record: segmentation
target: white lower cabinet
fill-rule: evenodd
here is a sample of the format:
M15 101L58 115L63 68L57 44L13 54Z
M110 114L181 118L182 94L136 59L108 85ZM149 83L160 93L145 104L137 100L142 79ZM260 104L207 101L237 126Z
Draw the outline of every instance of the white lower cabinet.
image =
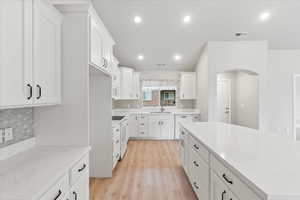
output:
M180 139L181 143L180 147L181 149L181 164L186 172L191 185L199 200L264 200L264 195L260 191L251 184L246 181L241 175L237 175L226 163L218 158L208 149L185 129L181 127L180 129L181 131ZM184 142L183 138L187 138L187 143ZM184 156L188 160L187 165ZM189 155L184 155L183 151L188 154Z
M188 163L189 169L189 178L193 188L196 194L199 199L209 199L209 166L207 162L202 159L194 149L190 145L189 151L189 155L188 160L189 158L189 165Z
M42 200L89 200L89 157L90 156L86 155L72 166L51 188L49 188L41 198L38 199Z
M219 177L212 172L211 175L211 200L229 200L229 191L227 187L222 181Z
M180 133L180 123L189 122L193 122L200 121L200 115L198 114L176 114L175 117L175 139L179 139Z
M167 115L165 114L159 115L154 114L149 116L149 137L155 139L173 139L174 137L174 120L173 115Z
M82 176L78 181L71 189L69 198L71 199L69 200L88 200L89 198L89 181L88 176Z

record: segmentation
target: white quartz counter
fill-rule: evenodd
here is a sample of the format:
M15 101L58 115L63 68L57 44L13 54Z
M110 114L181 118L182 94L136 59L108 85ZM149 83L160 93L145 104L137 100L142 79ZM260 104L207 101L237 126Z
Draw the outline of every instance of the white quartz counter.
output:
M160 108L154 108L152 109L146 108L142 109L114 109L113 111L113 115L121 115L138 114L153 114L153 111L154 112L159 112L160 110ZM165 112L161 113L162 114L167 112L169 114L174 114L178 115L182 114L200 114L199 110L195 109L176 109L174 108L170 109L166 108ZM157 114L158 113L154 113L155 114Z
M67 147L45 146L38 146L18 154L8 159L0 161L0 200L29 200L39 198L42 194L44 192L51 187L51 184L55 183L59 178L71 168L73 164L89 152L90 148L88 147Z
M300 200L300 143L285 137L266 133L263 133L253 129L219 123L208 122L210 123L196 122L198 123L182 123L182 126L212 152L221 158L237 172L252 183L266 195L268 200Z

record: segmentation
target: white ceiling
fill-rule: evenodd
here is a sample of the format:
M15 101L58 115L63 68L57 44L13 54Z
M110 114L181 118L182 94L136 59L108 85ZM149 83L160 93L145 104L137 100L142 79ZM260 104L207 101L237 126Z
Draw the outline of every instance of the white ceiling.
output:
M188 70L193 68L196 64L202 48L206 41L241 40L268 40L271 49L291 49L300 48L300 1L296 0L188 0L92 0L97 11L117 43L114 50L115 55L119 60L121 65L131 66L139 70L153 70L157 69L178 70ZM259 21L259 15L265 11L271 12L271 18L265 22ZM191 24L182 24L182 18L187 14L191 15L192 19ZM135 24L132 19L137 15L141 16L144 21L140 24ZM248 32L248 35L239 39L233 35L237 32ZM175 62L172 56L176 53L182 54L182 60ZM146 57L141 61L136 58L141 53ZM164 67L156 67L159 63L168 64Z

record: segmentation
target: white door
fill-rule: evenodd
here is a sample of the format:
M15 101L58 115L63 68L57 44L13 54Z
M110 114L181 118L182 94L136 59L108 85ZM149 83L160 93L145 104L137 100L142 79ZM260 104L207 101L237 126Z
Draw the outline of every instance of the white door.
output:
M89 198L89 179L88 174L84 174L86 175L83 175L73 187L72 187L70 196L70 200L88 200Z
M0 108L4 108L27 105L32 103L32 94L33 90L32 75L32 0L1 0L0 3L0 66Z
M300 140L300 74L298 75L294 75L294 108L294 137L296 140Z
M152 115L150 116L149 117L149 137L152 138L160 138L161 136L161 121L160 116Z
M225 79L221 79L217 81L217 106L218 118L220 122L229 123L231 123L231 84L230 80Z
M54 104L60 102L61 93L60 89L61 81L60 71L61 67L61 24L62 16L55 8L43 1L36 0L34 4L34 48L33 52L34 58L34 69L33 67L34 74L34 98L35 104Z

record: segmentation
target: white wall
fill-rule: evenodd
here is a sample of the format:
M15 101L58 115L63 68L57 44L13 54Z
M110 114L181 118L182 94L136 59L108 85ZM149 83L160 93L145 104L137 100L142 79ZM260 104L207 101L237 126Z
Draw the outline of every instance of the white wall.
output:
M275 133L289 135L287 136L292 137L293 121L293 77L294 72L300 74L300 50L269 50L269 62L267 72L267 83L266 87L267 99L266 109L267 117L266 125L267 129Z
M226 71L234 70L238 69L251 71L259 74L259 120L260 120L259 124L264 124L265 118L264 106L265 102L264 96L265 82L265 78L267 65L268 51L268 45L266 41L236 41L232 42L208 42L207 46L208 50L208 116L208 121L217 121L217 106L216 91L217 89L216 84L216 80L217 74ZM259 129L265 129L262 125Z
M259 80L257 75L253 75L243 72L237 72L236 74L235 91L235 119L234 123L238 125L244 126L246 127L258 129L259 125L259 116L258 111L259 103L258 105L259 95L258 97L259 87L258 82Z
M196 106L199 111L200 111L201 115L201 120L204 121L208 121L208 55L207 48L205 47L199 60L196 67L197 85L197 99Z

